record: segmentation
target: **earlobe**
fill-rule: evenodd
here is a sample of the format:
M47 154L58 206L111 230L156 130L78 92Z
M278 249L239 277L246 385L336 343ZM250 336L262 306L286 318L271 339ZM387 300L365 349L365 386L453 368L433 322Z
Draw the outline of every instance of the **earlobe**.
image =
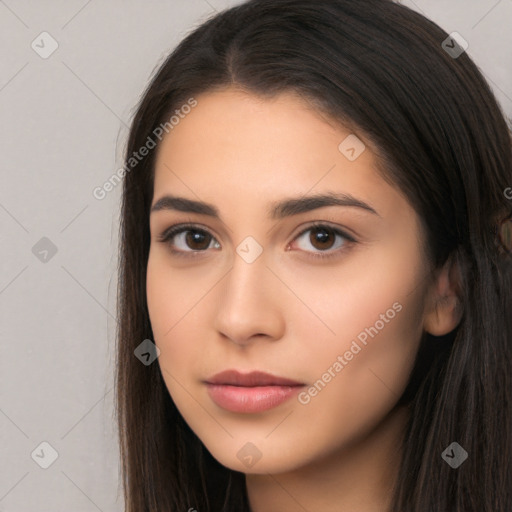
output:
M424 318L424 327L425 331L434 336L440 336L448 334L458 326L462 317L462 305L459 298L459 294L461 289L459 266L450 258L443 267L432 284L427 296Z
M425 331L434 336L441 336L449 333L456 328L460 321L462 316L462 311L460 303L457 297L453 296L445 296L438 299L431 310L425 315L424 326Z

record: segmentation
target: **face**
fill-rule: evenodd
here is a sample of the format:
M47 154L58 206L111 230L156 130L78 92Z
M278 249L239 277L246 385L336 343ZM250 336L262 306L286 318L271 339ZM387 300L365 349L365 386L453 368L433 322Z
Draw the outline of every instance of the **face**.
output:
M423 329L426 264L421 248L422 234L418 217L403 195L378 175L376 157L367 142L318 114L301 98L287 92L269 101L232 89L196 96L197 104L163 139L156 158L153 206L160 206L150 216L151 243L147 271L147 299L155 343L161 352L157 360L171 397L187 423L221 465L246 473L275 473L293 470L345 449L375 428L395 405L409 378ZM260 371L296 382L296 387L274 381L232 382L217 386L205 383L224 369L245 373ZM161 201L166 195L209 204L211 210L191 211L187 202ZM304 201L311 196L336 195L338 203ZM168 233L170 227L181 227L178 233Z

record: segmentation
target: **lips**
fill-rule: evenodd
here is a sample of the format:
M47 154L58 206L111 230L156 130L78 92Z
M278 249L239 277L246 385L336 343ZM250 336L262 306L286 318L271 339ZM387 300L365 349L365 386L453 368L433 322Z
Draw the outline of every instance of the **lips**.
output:
M205 381L206 383L211 384L227 385L245 387L270 386L302 386L304 383L258 371L254 371L249 373L241 373L235 370L226 370L215 375Z
M221 408L231 412L249 414L258 413L272 409L287 401L298 392L304 384L287 378L275 376L267 373L256 371L248 373L241 373L235 370L227 370L213 376L204 382L208 393L212 401Z

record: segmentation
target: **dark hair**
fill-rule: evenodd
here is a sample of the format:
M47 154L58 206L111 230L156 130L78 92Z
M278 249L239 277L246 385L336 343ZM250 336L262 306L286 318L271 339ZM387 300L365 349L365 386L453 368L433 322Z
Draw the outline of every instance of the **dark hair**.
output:
M127 141L126 163L169 118L175 110L197 95L233 86L266 99L282 92L296 92L321 112L349 129L377 152L383 177L404 193L424 224L427 258L435 270L450 258L459 265L461 280L460 299L463 309L460 325L442 338L424 334L410 382L401 399L412 411L403 442L403 454L391 508L392 512L510 512L512 508L512 473L511 469L512 397L512 270L511 255L503 249L497 230L503 220L512 217L512 203L503 192L512 185L512 141L505 117L484 77L465 51L458 58L444 50L448 34L436 24L405 6L386 0L252 0L215 15L188 34L157 70L138 106ZM249 511L244 474L225 467L215 460L182 418L168 392L158 364L142 365L133 352L144 339L153 339L146 299L146 270L150 243L149 210L153 200L155 149L125 173L120 228L116 400L126 512L187 510L237 512ZM469 453L468 460L454 470L441 457L442 452L455 440Z

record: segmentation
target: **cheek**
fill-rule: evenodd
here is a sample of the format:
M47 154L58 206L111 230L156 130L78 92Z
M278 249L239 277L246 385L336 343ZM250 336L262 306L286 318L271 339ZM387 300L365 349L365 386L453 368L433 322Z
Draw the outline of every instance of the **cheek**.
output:
M154 336L158 339L171 338L183 319L186 323L194 309L200 308L200 302L211 286L207 283L213 279L201 275L197 270L191 271L178 268L172 265L164 249L152 247L149 254L147 269L146 292L149 314Z
M200 330L201 326L205 322L204 317L205 313L204 308L208 301L208 295L212 290L217 280L211 271L206 273L199 268L186 270L173 267L170 263L167 255L161 249L150 251L147 268L146 291L148 310L155 343L160 350L159 362L161 367L180 380L181 375L190 377L201 358L202 344L207 341L205 332ZM163 370L163 375L166 381L168 377ZM173 382L169 382L170 387L174 387Z
M322 425L327 439L335 440L347 436L355 438L369 432L395 405L407 385L422 335L422 321L423 293L421 268L396 260L388 266L370 266L366 269L379 269L379 273L368 271L347 275L345 280L332 283L324 291L330 299L323 307L324 319L336 334L327 333L320 337L310 328L302 337L303 342L297 366L308 369L306 380L310 385L302 399L305 414L316 418L316 425Z
M160 353L157 359L164 382L174 402L184 415L189 415L190 400L183 387L184 379L186 374L183 370L190 370L194 357L192 340L196 338L195 334L192 330L189 315L185 315L191 306L194 293L191 288L183 285L180 281L180 273L172 271L168 263L157 253L150 252L147 270L146 290L148 309L155 344L159 348Z
M353 256L341 265L328 267L314 266L292 269L284 267L277 272L295 293L281 296L288 302L280 301L281 312L286 321L289 337L297 348L294 355L302 368L311 368L313 364L317 373L351 348L352 342L357 341L362 349L353 359L381 364L387 361L392 362L396 356L399 360L402 353L408 353L409 347L414 354L414 341L421 336L424 286L422 281L425 271L416 248L407 242L397 251L395 243L390 243L378 250L369 249Z
M321 365L315 365L316 371L312 370L312 375L316 374L308 393L316 393L304 407L304 414L315 418L316 423L322 427L327 447L335 445L342 439L344 443L354 442L371 432L396 404L406 387L410 376L421 335L421 329L416 329L407 315L414 315L414 308L406 306L377 334L371 329L361 332L369 333L365 344L361 343L357 337L340 343L338 351L331 351L329 358L324 357ZM336 377L331 377L327 371L329 367ZM337 358L342 355L342 362Z

